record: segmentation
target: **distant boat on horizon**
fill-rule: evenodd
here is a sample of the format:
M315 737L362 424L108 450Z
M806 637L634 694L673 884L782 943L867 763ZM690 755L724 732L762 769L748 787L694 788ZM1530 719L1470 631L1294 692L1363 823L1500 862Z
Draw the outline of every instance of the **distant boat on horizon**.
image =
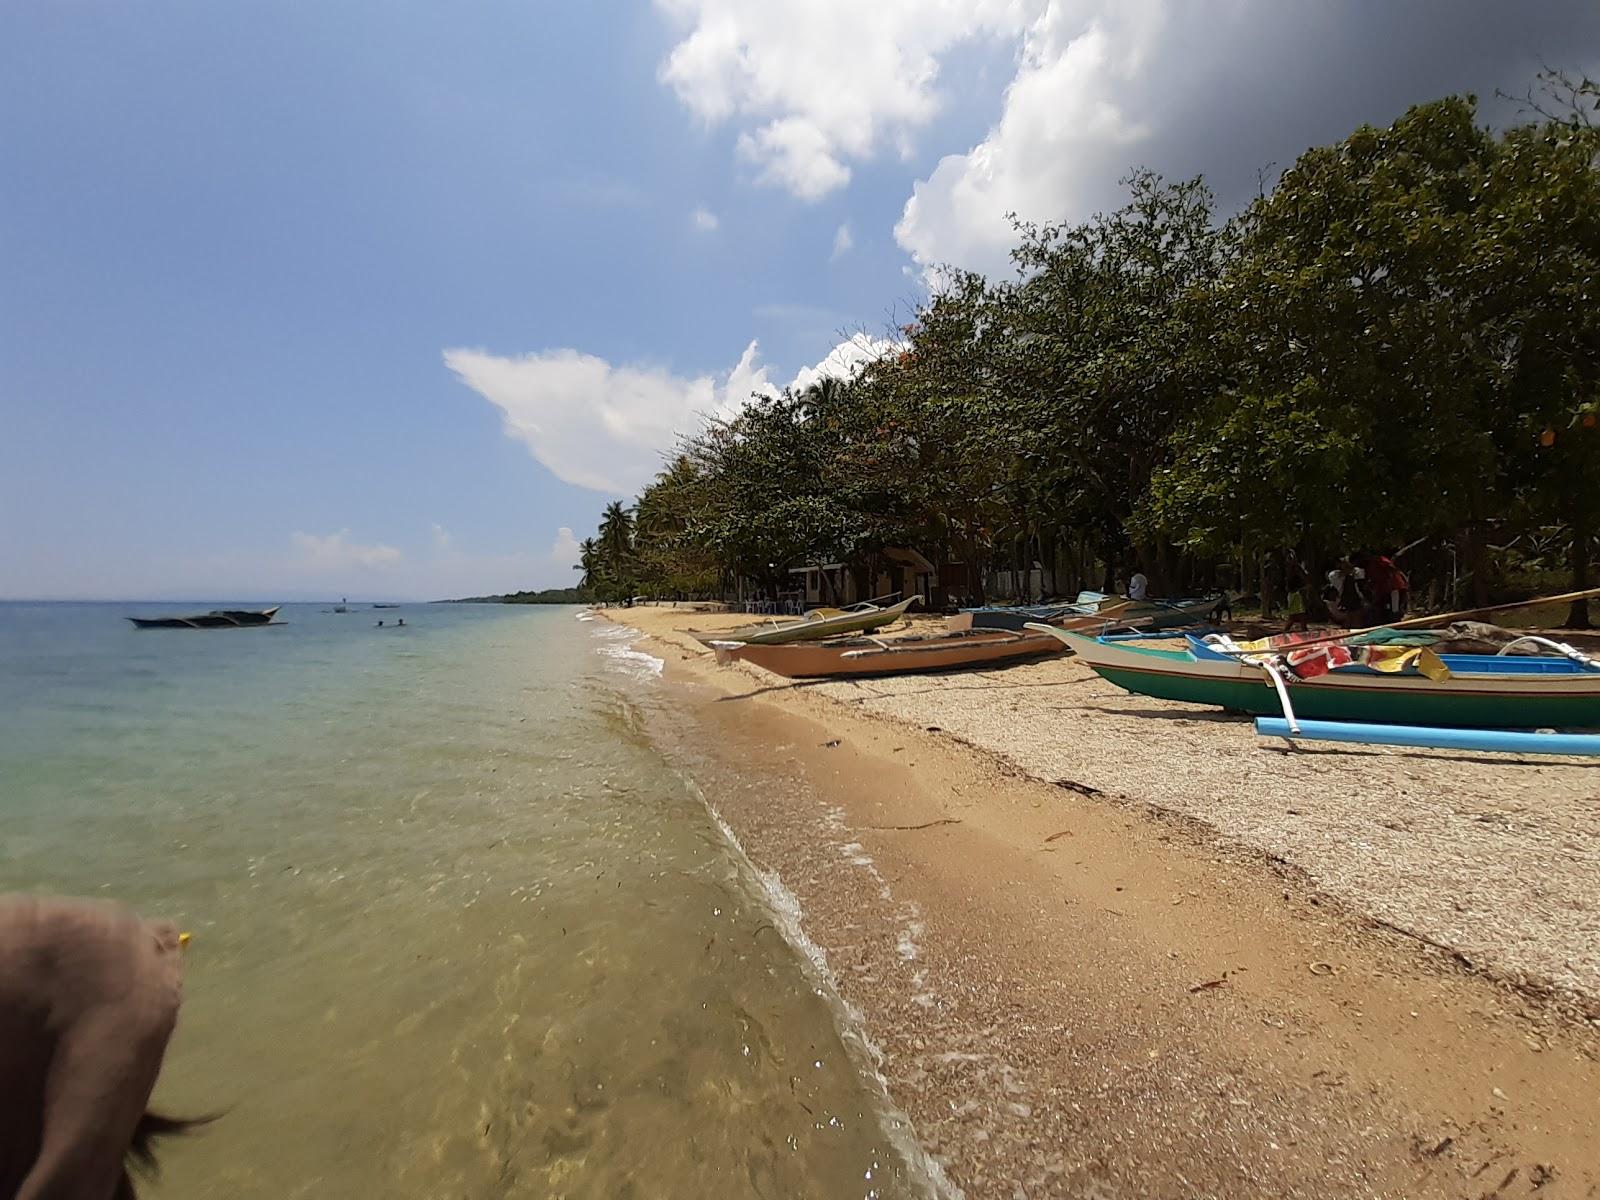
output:
M243 610L231 609L213 610L207 613L185 616L167 616L150 618L126 617L139 629L162 628L190 628L201 629L254 627L285 623L272 621L281 606L263 610Z

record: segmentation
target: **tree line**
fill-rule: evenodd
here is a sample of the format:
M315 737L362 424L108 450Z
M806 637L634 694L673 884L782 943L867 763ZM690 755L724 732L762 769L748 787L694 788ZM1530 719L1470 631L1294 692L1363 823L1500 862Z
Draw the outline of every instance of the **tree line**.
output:
M583 588L603 600L636 594L716 595L742 579L776 594L793 566L842 561L867 593L889 547L914 547L934 562L968 564L963 597L983 601L989 571L1043 565L1054 591L1109 584L1141 568L1158 595L1221 587L1258 594L1268 607L1298 586L1314 601L1322 570L1358 548L1398 554L1421 601L1480 603L1523 587L1588 586L1600 515L1600 86L1547 73L1526 99L1520 122L1500 131L1481 125L1473 97L1450 97L1415 107L1387 128L1361 127L1340 143L1309 149L1244 211L1224 221L1203 178L1174 182L1142 169L1126 179L1126 203L1082 222L1015 223L1014 278L999 280L954 270L896 333L895 347L848 379L824 378L801 391L751 396L737 413L685 437L633 504L613 503L582 550Z

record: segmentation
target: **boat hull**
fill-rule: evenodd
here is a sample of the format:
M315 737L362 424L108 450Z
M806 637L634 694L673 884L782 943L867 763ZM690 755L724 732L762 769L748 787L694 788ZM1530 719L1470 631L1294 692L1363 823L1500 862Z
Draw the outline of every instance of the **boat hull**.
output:
M697 639L706 644L716 641L738 642L750 644L775 645L824 639L845 634L869 632L886 626L902 618L910 607L919 601L919 597L913 596L897 604L886 608L844 613L788 622L751 625L723 632L695 633Z
M1216 599L1188 599L1169 601L1133 601L1126 598L1085 593L1092 598L1069 604L1029 606L998 606L965 610L947 619L947 628L953 631L978 628L1022 630L1030 623L1043 623L1069 629L1088 629L1111 623L1121 623L1148 630L1159 630L1195 625L1204 621L1217 604Z
M1060 629L1083 630L1113 627L1126 621L1126 611L1132 602L1123 600L1108 602L1096 610L1077 605L1028 607L1001 607L965 610L946 619L946 628L951 632L960 632L972 629L1006 630L1020 633L1031 623L1048 624Z
M1600 672L1572 672L1540 676L1524 671L1455 673L1440 682L1417 675L1389 675L1361 670L1338 670L1293 684L1289 692L1296 716L1310 720L1351 721L1375 724L1507 728L1582 728L1600 726ZM1127 692L1156 698L1215 707L1258 716L1283 717L1282 704L1265 671L1243 662L1199 660L1187 652L1110 645L1068 633L1063 638L1096 673Z
M773 646L755 644L715 645L719 663L748 662L788 678L823 678L847 676L882 676L986 667L1061 653L1065 648L1053 637L993 631L977 631L879 643L864 639L826 645L800 644Z
M184 616L149 618L127 617L136 627L140 629L173 628L206 629L261 627L277 623L272 620L280 608L276 607L266 610L215 610L207 613Z

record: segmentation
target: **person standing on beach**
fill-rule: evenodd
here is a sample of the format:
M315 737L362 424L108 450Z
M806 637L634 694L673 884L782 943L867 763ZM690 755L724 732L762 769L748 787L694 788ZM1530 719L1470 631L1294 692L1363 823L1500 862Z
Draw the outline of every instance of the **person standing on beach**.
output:
M1129 580L1127 594L1129 598L1135 601L1142 601L1147 598L1148 590L1148 577L1141 571L1136 571Z
M0 896L0 1197L18 1200L133 1200L135 1193L128 1162L154 1170L153 1140L196 1124L159 1116L147 1108L181 1004L181 936L171 923L145 921L121 906L103 902L26 896Z
M1409 593L1409 584L1405 575L1386 554L1363 554L1360 561L1366 581L1368 605L1367 619L1374 625L1399 619L1406 611Z
M1287 617L1283 632L1301 631L1309 631L1309 616L1305 599L1306 581L1305 575L1297 563L1292 563L1286 579L1287 597L1286 601Z

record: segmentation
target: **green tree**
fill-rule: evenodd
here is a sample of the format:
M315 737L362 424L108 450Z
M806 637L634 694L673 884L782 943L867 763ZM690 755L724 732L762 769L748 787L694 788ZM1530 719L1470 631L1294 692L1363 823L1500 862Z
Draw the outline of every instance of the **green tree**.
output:
M1217 553L1229 542L1297 546L1309 557L1366 543L1398 543L1421 530L1455 530L1482 521L1494 508L1501 490L1472 295L1462 286L1475 235L1481 189L1494 157L1494 138L1475 125L1472 100L1453 98L1414 108L1388 129L1361 128L1339 145L1310 149L1241 220L1238 256L1195 308L1195 331L1218 367L1220 388L1176 428L1173 464L1156 475L1148 521L1195 548Z
M1212 194L1200 178L1172 183L1142 170L1128 177L1129 202L1120 209L1077 225L1018 225L1021 242L1012 255L1021 273L1009 304L1012 331L1005 374L1010 392L1038 400L1030 416L1041 436L1031 451L1038 475L1058 500L1057 519L1090 529L1108 563L1124 550L1132 532L1142 541L1145 566L1159 586L1174 585L1175 565L1161 524L1135 522L1155 474L1170 458L1170 431L1188 419L1218 387L1219 354L1197 328L1192 296L1218 281L1231 245L1231 230L1216 223Z
M620 580L627 576L632 564L634 523L632 512L620 501L614 501L607 505L603 513L598 534L598 543L605 572L612 580Z
M582 572L580 587L584 589L593 589L599 581L600 556L598 542L593 538L584 538L579 545L580 554L578 563L573 568Z
M1529 100L1534 121L1506 132L1481 187L1483 213L1471 253L1469 281L1478 298L1488 379L1495 398L1500 458L1536 523L1556 522L1566 530L1572 589L1588 588L1595 540L1600 531L1600 276L1600 134L1591 115L1600 108L1600 87L1587 78L1575 84L1555 73L1544 74L1542 95ZM1585 628L1591 623L1587 601L1574 602L1566 623Z

